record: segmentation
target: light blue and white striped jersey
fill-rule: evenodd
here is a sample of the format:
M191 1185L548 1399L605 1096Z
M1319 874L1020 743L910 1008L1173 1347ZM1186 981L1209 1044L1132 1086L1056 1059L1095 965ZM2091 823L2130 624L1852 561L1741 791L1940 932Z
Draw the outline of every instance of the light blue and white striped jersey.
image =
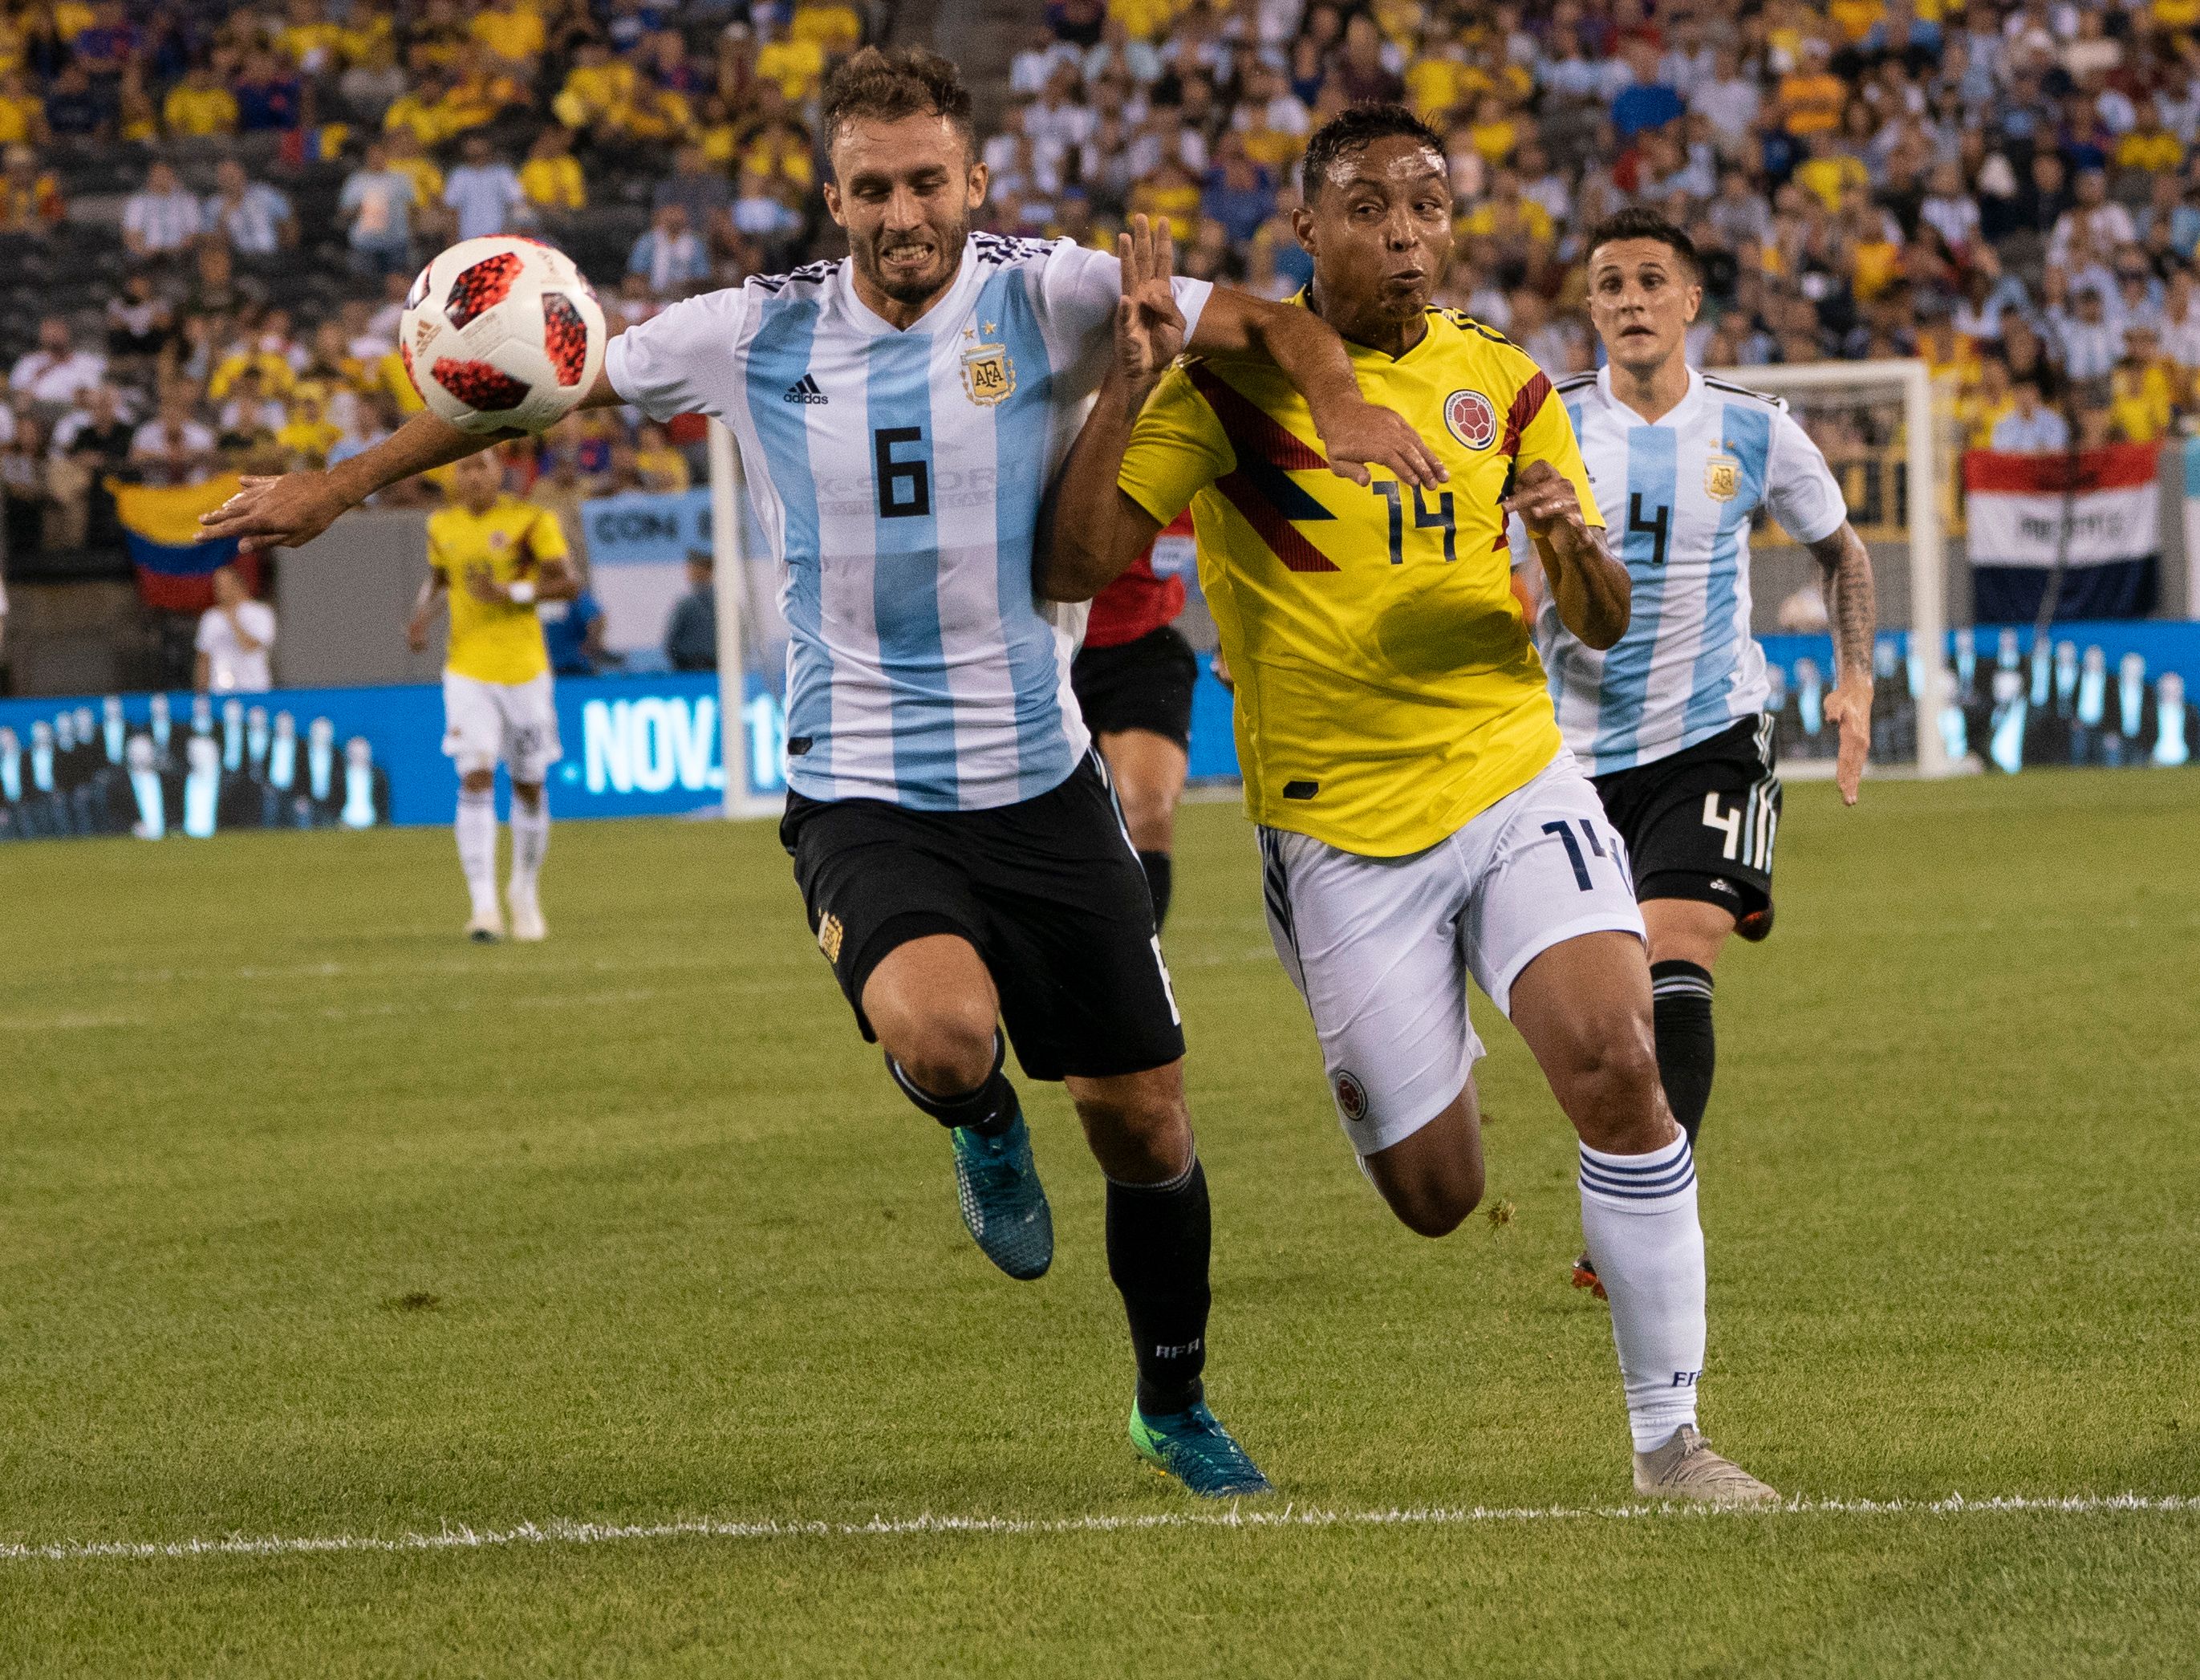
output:
M1589 648L1563 627L1547 594L1536 631L1565 740L1592 776L1630 768L1684 750L1764 709L1769 695L1764 658L1751 631L1748 536L1751 517L1761 505L1799 542L1816 542L1838 531L1848 516L1840 489L1818 448L1779 400L1690 371L1687 396L1654 425L1613 397L1608 369L1559 382L1614 553L1627 566L1632 582L1631 625L1618 644L1603 653ZM1533 551L1516 540L1516 556Z
M1116 257L1074 245L980 234L968 238L952 287L910 328L896 330L859 301L846 260L822 263L682 301L611 341L605 367L614 389L656 419L698 411L723 419L734 434L758 520L781 565L781 600L790 633L787 701L790 786L814 799L874 799L929 811L993 808L1044 794L1070 776L1091 742L1069 684L1074 638L1035 598L1032 571L1042 496L1107 366L1120 283ZM1191 329L1212 290L1208 284L1179 278L1174 292Z

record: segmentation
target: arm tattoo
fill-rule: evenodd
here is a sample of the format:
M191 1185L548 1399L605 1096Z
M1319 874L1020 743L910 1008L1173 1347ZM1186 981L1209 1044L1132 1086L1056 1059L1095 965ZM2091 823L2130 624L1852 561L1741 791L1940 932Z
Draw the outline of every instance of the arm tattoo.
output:
M1876 623L1875 592L1870 557L1864 542L1846 522L1834 535L1810 546L1824 574L1827 599L1836 652L1837 680L1853 673L1869 679Z

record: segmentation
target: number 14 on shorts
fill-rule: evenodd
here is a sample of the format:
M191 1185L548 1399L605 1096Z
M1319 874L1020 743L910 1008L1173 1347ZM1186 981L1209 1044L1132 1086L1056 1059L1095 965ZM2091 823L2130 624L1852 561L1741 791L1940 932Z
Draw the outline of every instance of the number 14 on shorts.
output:
M1556 836L1567 852L1577 888L1583 892L1593 891L1594 882L1590 872L1590 858L1609 860L1625 884L1632 885L1622 845L1617 834L1608 832L1600 839L1592 823L1587 819L1548 822L1542 825L1542 832ZM1583 851L1584 841L1589 852Z

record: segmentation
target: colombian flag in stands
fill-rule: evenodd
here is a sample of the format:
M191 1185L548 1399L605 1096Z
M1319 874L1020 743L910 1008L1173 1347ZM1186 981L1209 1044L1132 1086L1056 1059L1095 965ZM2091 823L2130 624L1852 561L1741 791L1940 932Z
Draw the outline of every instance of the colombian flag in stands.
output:
M237 540L202 541L199 517L225 502L241 486L237 475L225 474L198 484L173 487L148 487L108 480L144 601L151 607L178 612L202 612L213 602L212 573L221 566L237 561L249 590L258 593L258 557L238 557Z

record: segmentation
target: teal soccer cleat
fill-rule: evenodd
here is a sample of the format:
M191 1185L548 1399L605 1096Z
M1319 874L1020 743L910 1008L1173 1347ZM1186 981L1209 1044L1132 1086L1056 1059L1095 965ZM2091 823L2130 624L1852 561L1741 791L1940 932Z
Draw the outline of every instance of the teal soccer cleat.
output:
M1275 1492L1271 1484L1202 1401L1184 1412L1146 1416L1134 1402L1128 1425L1129 1437L1136 1450L1159 1470L1181 1482L1190 1491L1202 1497L1219 1498L1263 1496Z
M1020 1111L1003 1132L989 1139L965 1127L951 1128L958 1198L963 1222L982 1251L1001 1271L1019 1280L1036 1279L1049 1269L1054 1250L1050 1209L1035 1167L1027 1127Z

